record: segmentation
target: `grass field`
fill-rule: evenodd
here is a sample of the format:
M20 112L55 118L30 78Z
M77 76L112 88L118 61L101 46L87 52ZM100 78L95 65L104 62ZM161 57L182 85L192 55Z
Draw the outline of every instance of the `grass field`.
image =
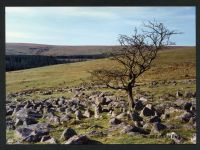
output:
M80 84L83 81L88 81L90 74L87 72L101 67L111 67L116 66L116 64L107 59L101 59L95 60L85 62L81 62L70 64L55 65L51 66L37 68L17 71L7 72L6 75L6 92L14 92L36 88L60 87L65 86L72 86ZM195 48L185 48L183 49L177 49L165 51L161 51L156 59L152 65L152 68L137 80L139 82L146 82L155 80L176 80L188 78L193 80L196 76L196 55Z

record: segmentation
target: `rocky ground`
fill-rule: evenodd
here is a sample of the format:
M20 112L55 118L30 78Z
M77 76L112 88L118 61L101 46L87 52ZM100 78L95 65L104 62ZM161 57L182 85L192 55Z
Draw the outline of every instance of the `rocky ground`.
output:
M141 91L140 87L146 88L147 87L152 89L170 85L172 87L184 84L188 85L192 84L196 84L196 80L184 80L180 81L167 81L153 82L140 85L136 88L135 98L136 102L134 109L135 111L131 114L127 111L128 105L125 95L119 96L120 91L113 92L111 91L101 91L99 87L85 85L77 87L73 87L41 89L35 89L14 93L8 93L6 101L6 125L7 143L10 144L31 143L44 144L48 143L53 144L82 144L129 143L133 144L136 143L145 143L182 144L186 143L192 144L196 144L196 93L194 90L188 91L184 91L184 89L180 89L175 92L170 93L166 91L162 92L158 95L152 95L148 92ZM53 96L59 93L70 93L71 97L59 96L55 97ZM42 95L39 99L32 98L32 95L38 95Z

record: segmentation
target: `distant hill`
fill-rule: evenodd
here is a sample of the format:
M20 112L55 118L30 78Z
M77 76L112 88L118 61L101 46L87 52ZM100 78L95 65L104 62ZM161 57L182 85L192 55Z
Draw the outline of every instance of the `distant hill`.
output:
M101 54L101 53L111 49L114 48L118 47L116 46L69 46L51 45L38 44L26 43L6 43L6 55L34 55L53 56L60 56L79 55L92 55ZM185 48L187 47L175 46L176 48ZM172 47L173 49L174 47L174 46Z
M59 56L78 55L93 55L100 54L105 51L115 47L117 46L66 46L48 45L38 44L20 43L7 43L6 46L6 55L35 55L54 56Z

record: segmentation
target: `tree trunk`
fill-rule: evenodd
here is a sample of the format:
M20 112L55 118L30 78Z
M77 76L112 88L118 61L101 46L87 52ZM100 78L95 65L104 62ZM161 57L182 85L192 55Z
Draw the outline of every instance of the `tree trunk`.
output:
M130 113L132 113L133 112L134 102L132 90L132 86L130 84L127 89L128 98L129 108Z

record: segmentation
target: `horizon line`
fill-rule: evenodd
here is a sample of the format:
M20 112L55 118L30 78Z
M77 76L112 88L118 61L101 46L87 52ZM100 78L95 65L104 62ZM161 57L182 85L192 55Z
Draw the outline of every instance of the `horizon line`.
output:
M71 45L57 44L53 44L39 43L34 43L26 42L28 43L20 42L5 42L5 44L28 44L37 45L41 45L56 46L121 46L119 45L115 45L109 44L111 45L105 44L106 45L99 44L101 45L97 44L96 45L94 44L90 44L92 45L88 44L82 45L84 44L77 45L79 44L75 45ZM184 46L182 47L187 46L196 47L196 45L168 45L171 46L176 46L174 47L179 46Z

